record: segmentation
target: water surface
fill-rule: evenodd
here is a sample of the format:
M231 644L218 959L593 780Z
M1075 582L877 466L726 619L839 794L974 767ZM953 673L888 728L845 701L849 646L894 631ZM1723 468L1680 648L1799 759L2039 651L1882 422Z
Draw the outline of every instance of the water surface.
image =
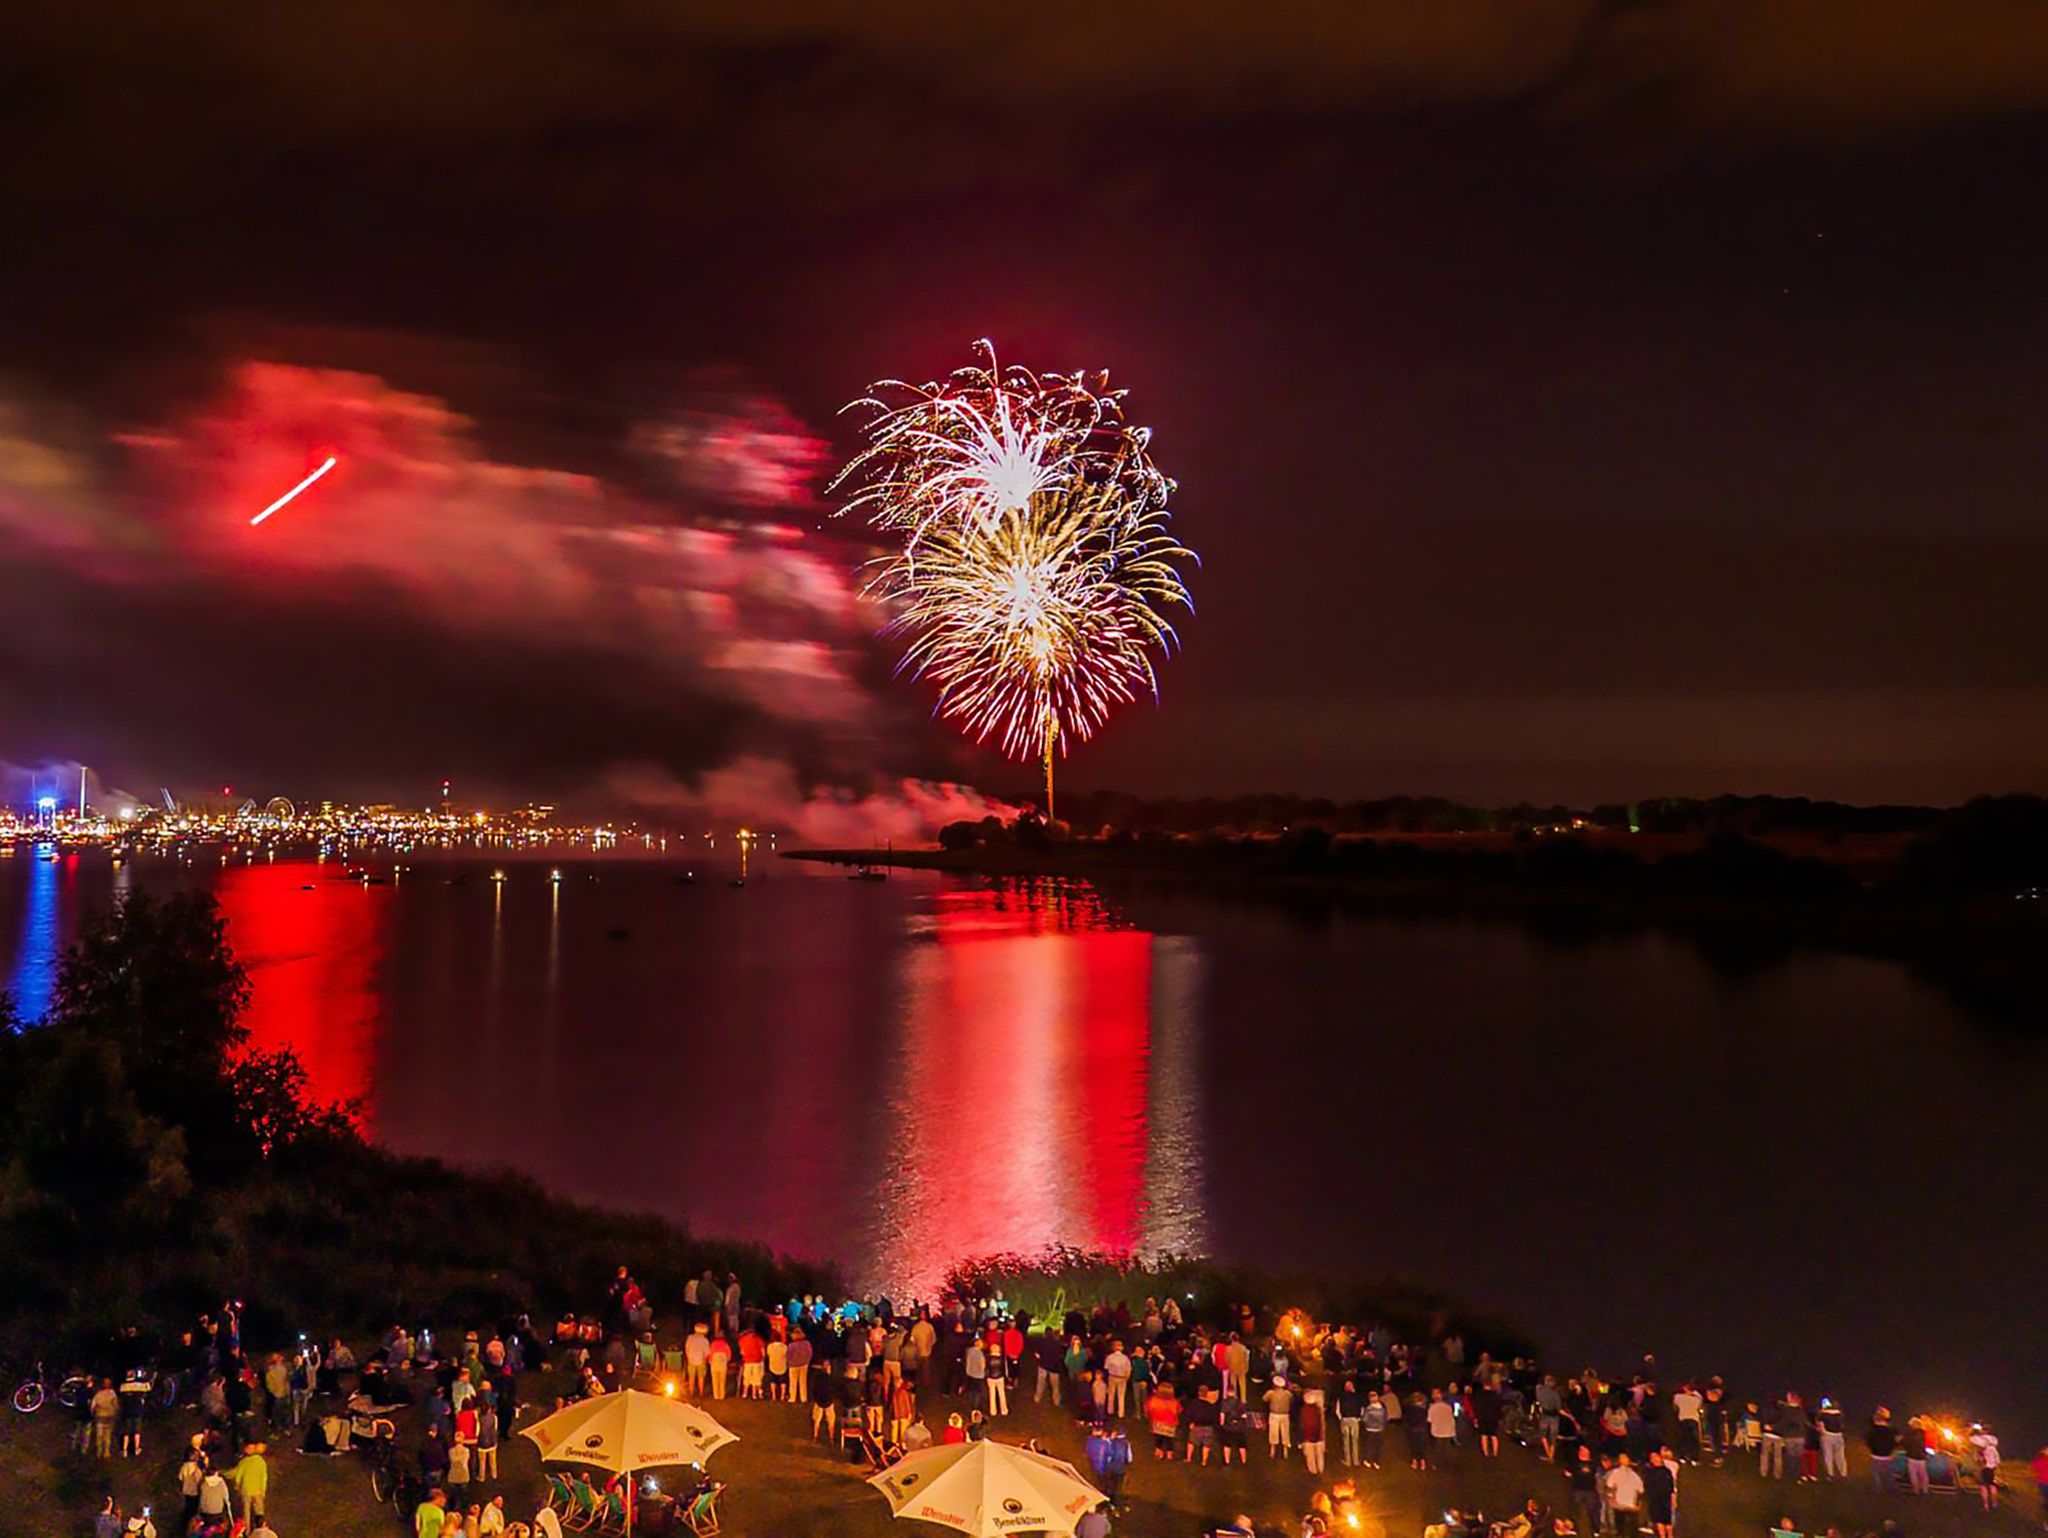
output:
M259 1042L292 1044L324 1097L359 1100L370 1135L398 1150L522 1168L574 1197L663 1212L793 1253L838 1258L864 1285L927 1292L956 1256L1053 1244L1207 1250L1234 1261L1410 1274L1513 1315L1565 1362L1624 1370L1648 1350L1675 1374L1724 1370L1744 1397L1790 1388L1907 1408L1950 1407L2030 1425L2045 1354L2034 1326L2036 1262L2048 1246L2033 1157L2048 1054L1988 1030L1897 966L1816 955L1736 967L1657 934L1556 940L1499 922L1409 921L1178 897L1103 898L1083 884L1007 886L922 875L875 884L782 863L736 890L708 867L685 886L672 865L543 866L429 866L372 886L306 862L37 861L20 854L0 868L0 964L29 1015L46 999L56 954L84 907L129 883L211 885L254 980L250 1023Z

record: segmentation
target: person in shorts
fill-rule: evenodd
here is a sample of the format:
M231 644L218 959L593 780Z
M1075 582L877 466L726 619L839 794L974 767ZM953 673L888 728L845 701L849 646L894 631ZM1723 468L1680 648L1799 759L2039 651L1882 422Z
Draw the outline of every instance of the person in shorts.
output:
M1196 1399L1187 1407L1184 1419L1187 1430L1187 1462L1196 1462L1198 1453L1200 1463L1207 1467L1218 1444L1221 1413L1219 1404L1212 1390L1205 1388L1199 1390Z

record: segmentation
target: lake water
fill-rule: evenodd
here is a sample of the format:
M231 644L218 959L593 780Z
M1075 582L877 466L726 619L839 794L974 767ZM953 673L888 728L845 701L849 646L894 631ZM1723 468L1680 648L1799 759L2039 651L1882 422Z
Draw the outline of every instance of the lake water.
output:
M252 974L255 1038L296 1048L323 1097L360 1100L370 1135L399 1151L523 1168L563 1192L838 1261L865 1284L926 1291L958 1255L1052 1244L1205 1250L1232 1261L1412 1275L1522 1321L1561 1367L1593 1360L1618 1373L1654 1350L1666 1373L1725 1371L1740 1398L1793 1388L1902 1409L1951 1408L2037 1431L2045 1352L2035 1313L2048 1224L2037 1167L2048 1052L1991 1030L1897 966L1821 955L1734 966L1661 935L1547 939L1511 923L1391 919L1045 883L1018 887L917 875L874 884L783 861L734 890L721 870L617 862L549 867L423 865L390 884L365 885L312 862L37 861L24 852L0 864L0 975L33 1015L80 912L125 886L210 885Z

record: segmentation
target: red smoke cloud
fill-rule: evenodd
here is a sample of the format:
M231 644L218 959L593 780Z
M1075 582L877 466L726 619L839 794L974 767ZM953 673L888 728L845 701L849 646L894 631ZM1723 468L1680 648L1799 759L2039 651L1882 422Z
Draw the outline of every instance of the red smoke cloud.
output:
M879 791L828 784L804 784L789 764L765 757L740 757L687 783L660 766L649 764L620 765L607 775L603 788L608 797L654 814L702 814L716 820L787 830L804 843L829 847L877 846L889 841L912 843L932 837L945 823L991 816L1012 820L1022 810L963 785L904 778Z

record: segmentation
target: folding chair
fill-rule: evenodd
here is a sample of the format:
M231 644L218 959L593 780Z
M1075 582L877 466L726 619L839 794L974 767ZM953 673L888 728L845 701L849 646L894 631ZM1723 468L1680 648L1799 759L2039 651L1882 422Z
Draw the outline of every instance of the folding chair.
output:
M716 1507L717 1497L724 1487L722 1484L714 1484L701 1491L692 1501L684 1513L684 1521L689 1530L699 1538L710 1538L720 1532L720 1522Z

